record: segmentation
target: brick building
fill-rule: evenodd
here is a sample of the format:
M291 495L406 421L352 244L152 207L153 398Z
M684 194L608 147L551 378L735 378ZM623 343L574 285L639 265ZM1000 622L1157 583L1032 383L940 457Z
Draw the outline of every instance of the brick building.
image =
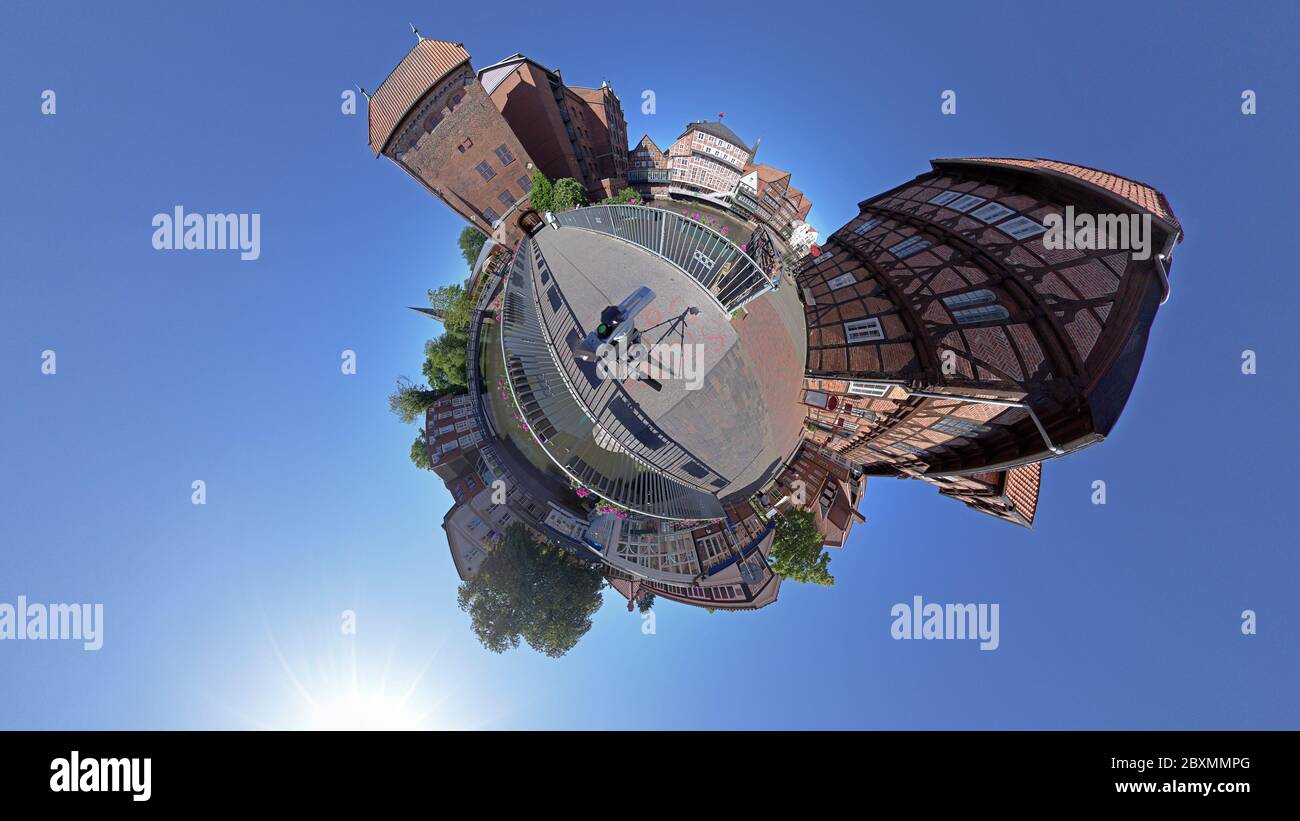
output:
M809 439L878 475L943 476L997 473L1076 450L1102 440L1115 424L1133 387L1155 314L1168 292L1168 267L1182 231L1164 196L1150 186L1101 171L1054 161L989 158L934 160L930 172L861 203L859 215L832 235L818 258L807 258L797 277L805 305L809 342L804 394ZM1151 219L1150 253L1114 248L1054 248L1043 243L1047 225L1069 207L1075 212ZM947 494L977 506L975 489ZM1030 477L1014 473L1011 491ZM992 478L985 485L1011 498Z
M599 88L570 87L570 91L583 101L584 107L580 109L585 123L584 132L592 136L592 149L596 159L600 198L611 196L628 186L629 157L626 124L619 99L608 82L603 82Z
M689 124L685 130L672 144L667 152L671 176L671 185L695 192L709 194L731 194L753 156L755 150L750 147L729 128L720 122L698 121Z
M967 475L920 476L916 477L938 487L940 494L960 501L976 511L1025 527L1031 527L1035 517L1040 488L1042 463L1036 462L1006 470L976 473Z
M796 226L803 223L811 209L813 203L799 189L791 187L791 173L765 164L748 164L738 179L732 192L732 207L739 211L750 215L774 229L786 239L790 239Z
M683 604L716 609L758 609L776 601L782 579L772 572L766 560L774 539L774 526L747 508L743 521L696 523L690 528L646 517L630 516L622 521L612 516L593 517L584 540L603 555L605 576L612 586L632 602L648 591Z
M477 456L477 447L484 437L477 421L472 397L466 395L444 396L426 410L425 419L426 445L433 471L448 484L467 473Z
M469 395L443 397L425 412L425 436L432 469L443 481L453 498L453 506L444 514L443 525L453 560L462 579L470 578L474 574L490 543L514 523L524 524L537 538L554 540L557 513L571 517L576 515L557 504L532 492L533 484L509 473L500 460L481 422L479 400ZM496 479L504 479L504 497L493 487Z
M667 197L670 180L670 166L668 158L648 135L644 135L629 155L628 182L646 200Z
M608 197L627 185L628 158L626 124L619 99L606 82L598 88L569 87L565 85L558 69L552 70L522 54L515 54L499 62L479 70L477 77L493 103L540 170L552 179L571 177L581 182L593 201Z
M813 513L815 525L823 537L825 547L843 547L854 524L866 521L858 510L865 493L867 477L857 466L840 454L805 440L778 475L769 496L781 496L770 500L778 510L797 509Z
M812 245L816 244L818 237L818 231L808 223L800 221L795 223L788 239L788 244L797 257L801 257L809 252Z
M531 158L475 76L468 53L459 43L421 38L369 99L369 144L376 157L385 155L451 208L500 244L512 247L523 234L514 214L522 202L526 207Z

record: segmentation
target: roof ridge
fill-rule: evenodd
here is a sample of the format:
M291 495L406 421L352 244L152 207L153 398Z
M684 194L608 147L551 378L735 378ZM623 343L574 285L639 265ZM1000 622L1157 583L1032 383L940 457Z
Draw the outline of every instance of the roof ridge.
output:
M1150 183L1109 170L1086 165L1076 162L1044 157L985 157L959 157L939 158L934 162L1000 162L1022 164L1036 163L1041 164L1053 164L1075 168L1101 175L1109 176L1146 189L1151 192L1163 213L1154 211L1118 192L1081 177L1075 177L1078 181L1104 190L1129 202L1135 206L1152 212L1154 216L1166 220L1174 225L1181 235L1183 229L1165 194L1158 188ZM1038 170L1054 171L1049 167L1038 166Z

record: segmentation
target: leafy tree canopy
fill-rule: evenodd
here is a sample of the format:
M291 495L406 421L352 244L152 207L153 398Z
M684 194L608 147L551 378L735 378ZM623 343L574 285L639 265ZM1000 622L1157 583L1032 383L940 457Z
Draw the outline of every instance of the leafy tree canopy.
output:
M814 524L814 518L811 512L791 509L777 515L775 536L769 558L772 570L780 576L800 582L830 586L834 584L834 577L827 571L831 555L823 550L823 537Z
M410 459L415 466L422 469L431 470L433 466L428 454L427 441L424 427L420 427L419 432L415 440L412 444L410 452Z
M466 226L459 235L458 244L461 252L471 270L488 238L475 226Z
M557 180L554 184L553 198L551 211L562 211L589 204L585 187L574 178L567 177Z
M431 307L442 315L445 332L457 334L463 338L467 337L473 311L469 293L459 283L428 290L428 296Z
M539 170L532 175L531 181L530 203L537 212L554 211L554 190L551 181Z
M434 390L425 385L414 385L404 377L398 379L397 388L388 398L389 408L403 423L410 423L423 414L438 399L447 394L456 392L452 389Z
M521 639L534 650L550 657L562 657L590 630L592 617L601 606L603 579L598 569L579 563L559 546L535 541L523 524L515 524L506 530L483 560L475 577L462 583L458 591L458 606L471 617L471 628L484 647L497 654L518 647Z
M468 386L466 370L467 364L467 346L464 338L447 332L435 340L427 340L425 346L425 361L422 367L422 371L432 390L442 395L450 391L462 392Z

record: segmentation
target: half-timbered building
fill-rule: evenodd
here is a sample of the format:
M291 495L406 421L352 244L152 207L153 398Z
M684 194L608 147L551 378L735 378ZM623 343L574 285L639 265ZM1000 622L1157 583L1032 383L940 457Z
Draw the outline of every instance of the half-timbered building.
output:
M1181 229L1164 196L1150 186L1105 172L1057 161L983 158L934 160L930 172L859 204L859 215L831 235L818 257L806 259L796 278L804 302L809 336L803 401L811 442L843 455L873 475L964 475L1002 471L1061 455L1101 441L1114 426L1133 388L1155 314L1169 294L1168 272ZM1146 229L1144 250L1138 234L1089 243L1048 236L1048 226L1075 214Z

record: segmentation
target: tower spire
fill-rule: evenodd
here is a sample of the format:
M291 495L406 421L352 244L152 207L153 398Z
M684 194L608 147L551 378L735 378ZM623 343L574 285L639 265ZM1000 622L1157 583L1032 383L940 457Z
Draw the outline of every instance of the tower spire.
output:
M356 87L362 95L366 98L369 103L370 100L370 95L364 88L358 84Z
M412 32L417 36L417 42L421 42L426 39L420 33L418 29L413 23L409 23Z
M417 307L411 306L410 309L425 315L439 322L444 322L444 317L439 312L431 308Z

